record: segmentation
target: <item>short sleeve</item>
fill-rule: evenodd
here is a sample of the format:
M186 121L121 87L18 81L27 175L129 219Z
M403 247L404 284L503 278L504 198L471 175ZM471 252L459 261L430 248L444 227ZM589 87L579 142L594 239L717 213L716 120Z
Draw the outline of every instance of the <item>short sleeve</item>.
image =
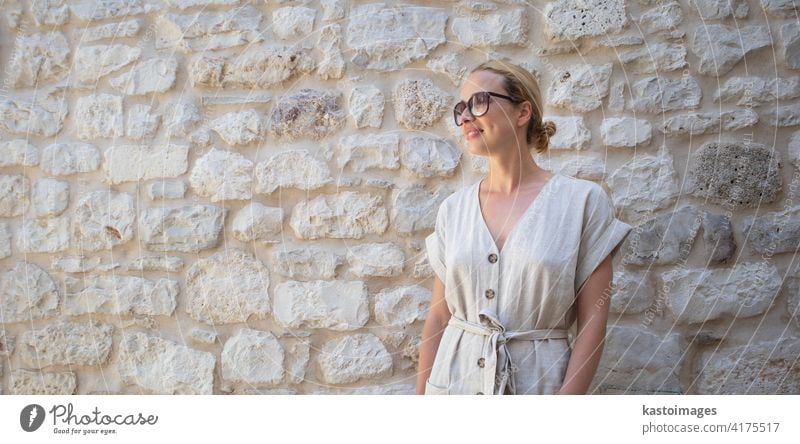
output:
M443 202L439 207L435 224L435 231L426 238L426 248L429 263L436 274L443 283L446 282L445 278L446 274L445 259L445 232L446 206Z
M575 278L576 295L591 275L609 254L614 254L632 229L633 228L615 217L613 204L607 193L599 185L595 185L588 196L583 218L583 224Z

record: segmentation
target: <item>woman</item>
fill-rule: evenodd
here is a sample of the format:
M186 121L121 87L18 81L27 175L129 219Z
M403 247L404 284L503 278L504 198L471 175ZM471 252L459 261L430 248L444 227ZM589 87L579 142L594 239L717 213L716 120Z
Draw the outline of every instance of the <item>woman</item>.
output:
M608 314L608 299L612 282L612 256L632 228L616 218L609 197L597 183L543 170L533 161L529 146L543 153L556 129L553 122L543 122L541 94L536 79L525 69L507 62L489 61L473 69L460 90L461 100L454 108L454 119L465 135L470 153L489 157L489 172L485 178L452 194L440 205L434 232L426 240L428 258L436 275L430 309L423 328L416 393L420 394L585 394L589 387L601 357ZM577 320L577 334L570 345L568 329Z

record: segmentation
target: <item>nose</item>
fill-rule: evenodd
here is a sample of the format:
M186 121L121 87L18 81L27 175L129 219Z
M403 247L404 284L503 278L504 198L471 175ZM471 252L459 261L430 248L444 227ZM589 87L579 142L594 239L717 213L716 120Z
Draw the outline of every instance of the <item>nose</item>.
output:
M468 121L473 121L474 117L471 112L469 108L469 106L465 107L460 116L460 118L462 122L462 124Z

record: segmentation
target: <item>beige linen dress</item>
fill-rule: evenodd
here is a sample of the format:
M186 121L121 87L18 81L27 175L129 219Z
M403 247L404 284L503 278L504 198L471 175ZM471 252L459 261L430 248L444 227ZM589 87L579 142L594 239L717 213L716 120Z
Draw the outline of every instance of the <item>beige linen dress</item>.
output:
M456 192L444 200L439 208L434 232L426 238L427 257L434 271L445 286L445 299L452 317L443 333L430 376L426 383L425 394L555 394L562 386L571 350L567 330L577 319L573 305L577 291L608 254L613 254L633 227L615 218L612 202L602 187L593 182L555 173L545 184L540 192L516 223L499 252L481 213L479 197L479 181Z

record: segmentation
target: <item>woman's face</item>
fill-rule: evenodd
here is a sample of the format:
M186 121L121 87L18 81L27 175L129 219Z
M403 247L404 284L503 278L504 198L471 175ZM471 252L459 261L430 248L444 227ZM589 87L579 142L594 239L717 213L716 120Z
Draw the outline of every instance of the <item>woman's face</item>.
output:
M516 140L517 122L519 118L519 109L510 101L503 98L490 96L488 111L480 117L473 116L468 108L461 114L463 123L461 129L467 140L467 146L472 154L487 156L491 155L493 151L511 146L516 148ZM466 103L475 92L486 91L507 95L504 85L504 79L501 75L488 71L476 71L468 76L461 88L460 99ZM525 144L524 136L520 143Z

